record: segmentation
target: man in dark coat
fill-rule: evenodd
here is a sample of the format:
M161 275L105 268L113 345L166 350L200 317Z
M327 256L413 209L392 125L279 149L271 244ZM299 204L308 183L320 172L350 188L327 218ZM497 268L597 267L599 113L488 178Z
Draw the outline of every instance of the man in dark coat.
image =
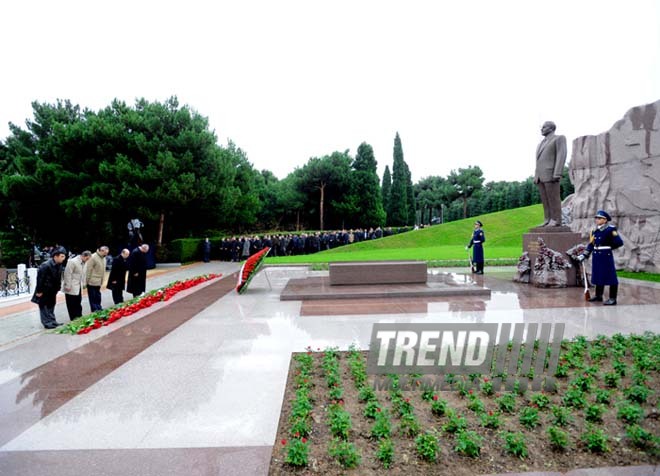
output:
M623 246L623 241L618 233L616 227L607 224L611 219L610 215L603 210L599 210L594 217L596 222L596 228L591 231L589 243L584 253L578 257L578 261L583 261L593 254L592 267L592 274L591 281L596 287L596 295L589 300L591 302L603 302L604 285L609 285L609 299L602 304L607 305L617 305L618 282L614 260L612 252L613 250Z
M145 293L146 287L147 258L146 255L149 250L149 245L145 244L142 244L131 252L129 259L128 266L129 273L128 277L127 292L133 294L133 298Z
M107 284L107 288L112 290L113 303L118 304L123 302L123 294L126 284L126 274L128 270L128 260L130 253L128 249L123 249L121 253L112 261L112 268L110 272Z
M32 301L38 304L40 313L40 320L45 329L53 329L63 324L56 322L54 311L57 292L60 290L62 277L62 264L66 257L66 249L59 247L53 250L49 260L41 264L38 270L36 286Z
M486 241L484 231L480 228L483 226L481 222L477 220L474 225L474 229L473 234L468 246L466 248L468 249L473 247L473 256L472 260L475 268L474 271L477 274L483 274L484 264L484 260L483 243Z

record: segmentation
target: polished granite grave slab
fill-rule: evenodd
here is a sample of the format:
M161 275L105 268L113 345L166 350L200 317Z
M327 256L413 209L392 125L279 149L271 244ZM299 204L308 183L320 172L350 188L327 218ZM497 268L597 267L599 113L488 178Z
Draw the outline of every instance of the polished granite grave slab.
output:
M429 274L427 283L389 284L372 284L332 285L328 276L317 276L290 279L280 295L280 301L290 301L360 299L415 298L446 296L471 296L487 298L492 294L490 290L471 279L467 279L462 275L449 273Z

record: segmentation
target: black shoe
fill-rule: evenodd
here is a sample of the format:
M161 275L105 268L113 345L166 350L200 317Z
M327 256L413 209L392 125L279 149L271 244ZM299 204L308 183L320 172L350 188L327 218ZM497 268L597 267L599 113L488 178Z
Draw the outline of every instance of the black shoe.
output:
M603 300L602 296L596 296L591 298L587 301L592 302L602 302Z
M602 304L604 305L616 305L617 303L616 299L613 299L611 298L609 299Z
M44 326L45 328L51 330L49 329L54 329L58 327L63 325L63 323L55 322Z
M474 274L482 275L485 273L482 271L478 271Z

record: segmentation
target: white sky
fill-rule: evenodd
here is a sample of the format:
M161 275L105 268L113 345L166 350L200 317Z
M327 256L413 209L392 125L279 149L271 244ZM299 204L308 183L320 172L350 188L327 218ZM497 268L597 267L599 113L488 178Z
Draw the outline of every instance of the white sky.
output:
M391 169L393 140L397 130L401 136L405 158L416 181L428 175L447 175L451 169L479 164L488 180L521 180L532 174L542 121L554 120L567 139L607 131L630 107L660 100L660 6L655 0L467 1L302 0L234 1L82 1L23 0L0 3L0 53L0 139L9 135L8 121L23 125L34 100L53 102L59 97L98 111L117 97L132 105L137 96L161 102L173 94L208 118L222 145L230 138L245 151L256 169L270 169L281 179L312 157L350 148L352 155L363 140L373 145L381 174L388 163Z

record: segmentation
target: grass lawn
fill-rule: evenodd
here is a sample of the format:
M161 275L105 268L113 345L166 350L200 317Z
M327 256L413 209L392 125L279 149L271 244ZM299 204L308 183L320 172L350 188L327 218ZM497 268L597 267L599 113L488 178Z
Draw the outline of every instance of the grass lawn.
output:
M486 259L516 259L522 254L522 235L532 227L541 223L543 218L543 206L539 204L526 207L498 212L434 226L377 240L362 242L310 255L267 258L266 262L270 264L301 263L323 263L339 261L406 260L466 260L468 253L465 249L471 238L474 221L478 219L484 223L484 231L486 236L485 253Z
M656 282L660 282L660 274L656 273L638 272L621 271L617 273L619 277L649 281Z

